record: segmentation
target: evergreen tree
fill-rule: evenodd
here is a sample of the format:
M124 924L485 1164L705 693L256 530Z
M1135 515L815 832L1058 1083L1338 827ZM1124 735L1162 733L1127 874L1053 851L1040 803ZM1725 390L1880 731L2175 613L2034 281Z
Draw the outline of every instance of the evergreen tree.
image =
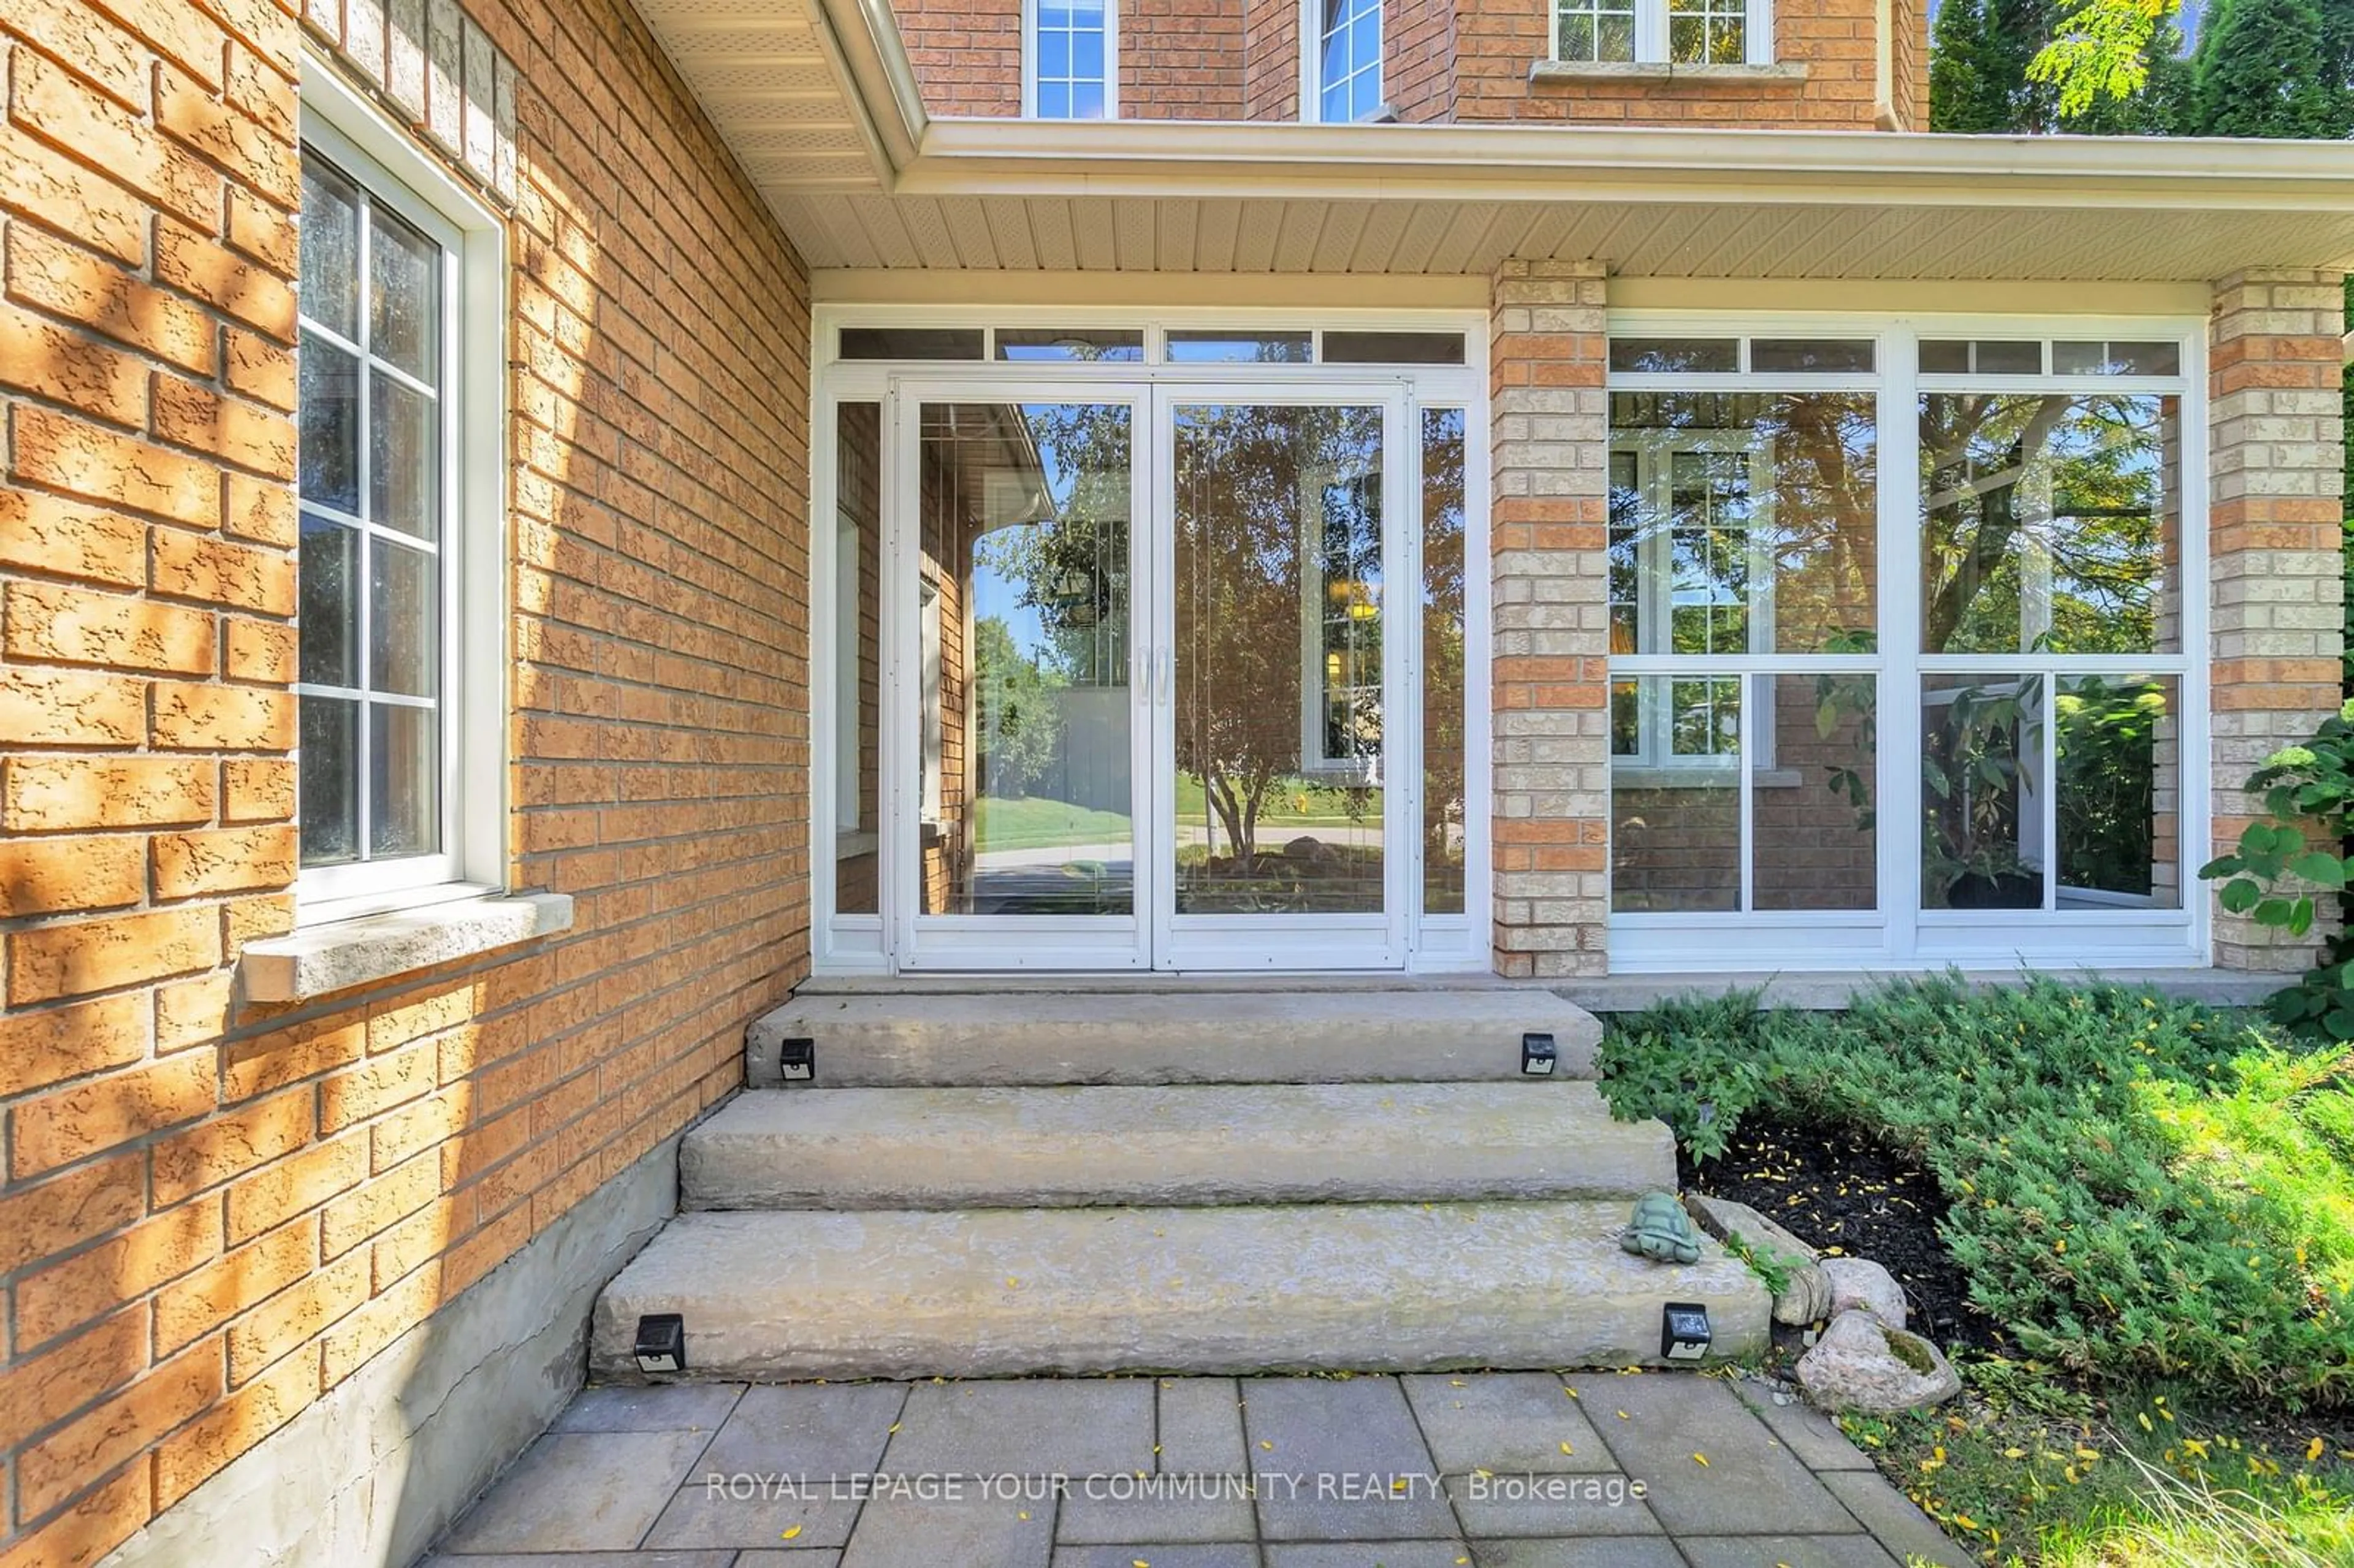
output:
M2332 76L2331 46L2322 13L2313 0L2223 0L2206 16L2192 63L2193 84L2184 132L2200 136L2339 139L2348 135L2349 94Z
M1943 0L1935 22L1930 78L1931 129L1938 132L1998 133L2020 130L2020 117L2028 86L2023 71L2034 47L2016 26L2005 26L2004 9L2018 10L2016 0L2006 5L2006 0Z

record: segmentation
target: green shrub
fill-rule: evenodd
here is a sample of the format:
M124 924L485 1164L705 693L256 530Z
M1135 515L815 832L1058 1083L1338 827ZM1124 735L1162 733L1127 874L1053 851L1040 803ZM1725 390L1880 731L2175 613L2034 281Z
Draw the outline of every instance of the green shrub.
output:
M1661 1115L1696 1155L1721 1150L1743 1116L1771 1105L1780 1119L1858 1132L1923 1166L1950 1205L1938 1231L1970 1281L1970 1298L2033 1357L2098 1376L2187 1375L2294 1401L2346 1402L2354 1388L2354 1056L2290 1054L2257 1029L2200 1008L2113 987L2072 988L2047 981L1989 992L1935 979L1866 992L1845 1013L1733 1016L1744 999L1682 1003L1626 1021L1605 1044L1603 1089L1619 1116Z

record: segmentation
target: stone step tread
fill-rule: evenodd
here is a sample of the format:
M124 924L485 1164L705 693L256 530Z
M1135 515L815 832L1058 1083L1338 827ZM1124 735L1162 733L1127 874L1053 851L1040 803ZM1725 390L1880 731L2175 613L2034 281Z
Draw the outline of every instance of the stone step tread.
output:
M1659 1122L1615 1122L1593 1084L1581 1081L866 1088L801 1088L739 1096L684 1136L681 1159L682 1199L688 1207L919 1209L1091 1204L1472 1199L1486 1197L1621 1197L1676 1182L1672 1139Z
M1543 989L1490 986L1330 991L1036 991L865 995L830 993L797 997L756 1021L747 1032L748 1081L758 1087L778 1083L777 1051L784 1038L814 1041L818 1085L836 1086L1424 1081L1519 1078L1521 1035L1532 1031L1554 1035L1564 1077L1589 1077L1601 1027L1592 1015Z
M1696 1302L1710 1308L1720 1354L1749 1355L1766 1344L1768 1298L1746 1267L1710 1242L1693 1266L1659 1266L1624 1252L1616 1241L1628 1205L1593 1201L1470 1203L683 1213L650 1242L600 1296L593 1328L591 1370L604 1377L631 1379L633 1328L642 1313L684 1314L690 1376L760 1379L1017 1375L1150 1371L1236 1372L1273 1370L1608 1366L1658 1361L1663 1302Z

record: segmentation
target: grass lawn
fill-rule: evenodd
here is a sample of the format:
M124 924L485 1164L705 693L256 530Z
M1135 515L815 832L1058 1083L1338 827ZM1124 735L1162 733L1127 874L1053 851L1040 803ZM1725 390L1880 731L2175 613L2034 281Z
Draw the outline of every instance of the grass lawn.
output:
M999 798L981 796L978 804L977 842L982 851L1028 849L1121 842L1129 838L1131 819L1127 815L1042 798Z
M1666 1119L1702 1178L1745 1119L1830 1147L1864 1150L1918 1172L1914 1239L1963 1278L1967 1308L1991 1333L1949 1340L1966 1392L1945 1407L1889 1421L1843 1422L1890 1474L1981 1562L2071 1568L2232 1568L2243 1563L2354 1565L2354 1052L2293 1043L2260 1021L2107 986L2033 985L1986 993L1935 979L1863 992L1841 1014L1756 1013L1750 997L1675 1002L1613 1023L1600 1053L1601 1088L1617 1114ZM1779 1217L1815 1245L1799 1216L1840 1208L1793 1195ZM1817 1172L1816 1190L1853 1187L1842 1171Z

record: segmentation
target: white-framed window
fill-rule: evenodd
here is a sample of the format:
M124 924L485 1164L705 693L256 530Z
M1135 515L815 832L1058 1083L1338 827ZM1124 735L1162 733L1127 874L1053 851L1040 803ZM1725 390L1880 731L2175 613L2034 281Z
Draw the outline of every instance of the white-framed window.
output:
M1382 0L1309 0L1303 36L1308 47L1303 118L1320 123L1352 123L1379 118L1384 111L1383 90L1384 20Z
M503 884L504 699L500 368L504 304L503 238L498 219L322 66L305 72L302 132L302 223L298 361L298 794L300 919L312 923L455 896Z
M1028 0L1024 6L1024 86L1026 112L1033 118L1060 120L1117 118L1117 16L1115 0Z
M1668 430L1620 440L1611 447L1608 511L1608 591L1613 654L1725 656L1774 652L1772 538L1776 489L1770 444L1752 432ZM1613 686L1611 756L1645 768L1718 768L1736 764L1740 747L1738 676L1643 679ZM1762 767L1770 767L1771 725L1757 726Z
M1773 58L1771 0L1554 0L1553 59L1570 63L1630 63L1688 65L1770 64Z

